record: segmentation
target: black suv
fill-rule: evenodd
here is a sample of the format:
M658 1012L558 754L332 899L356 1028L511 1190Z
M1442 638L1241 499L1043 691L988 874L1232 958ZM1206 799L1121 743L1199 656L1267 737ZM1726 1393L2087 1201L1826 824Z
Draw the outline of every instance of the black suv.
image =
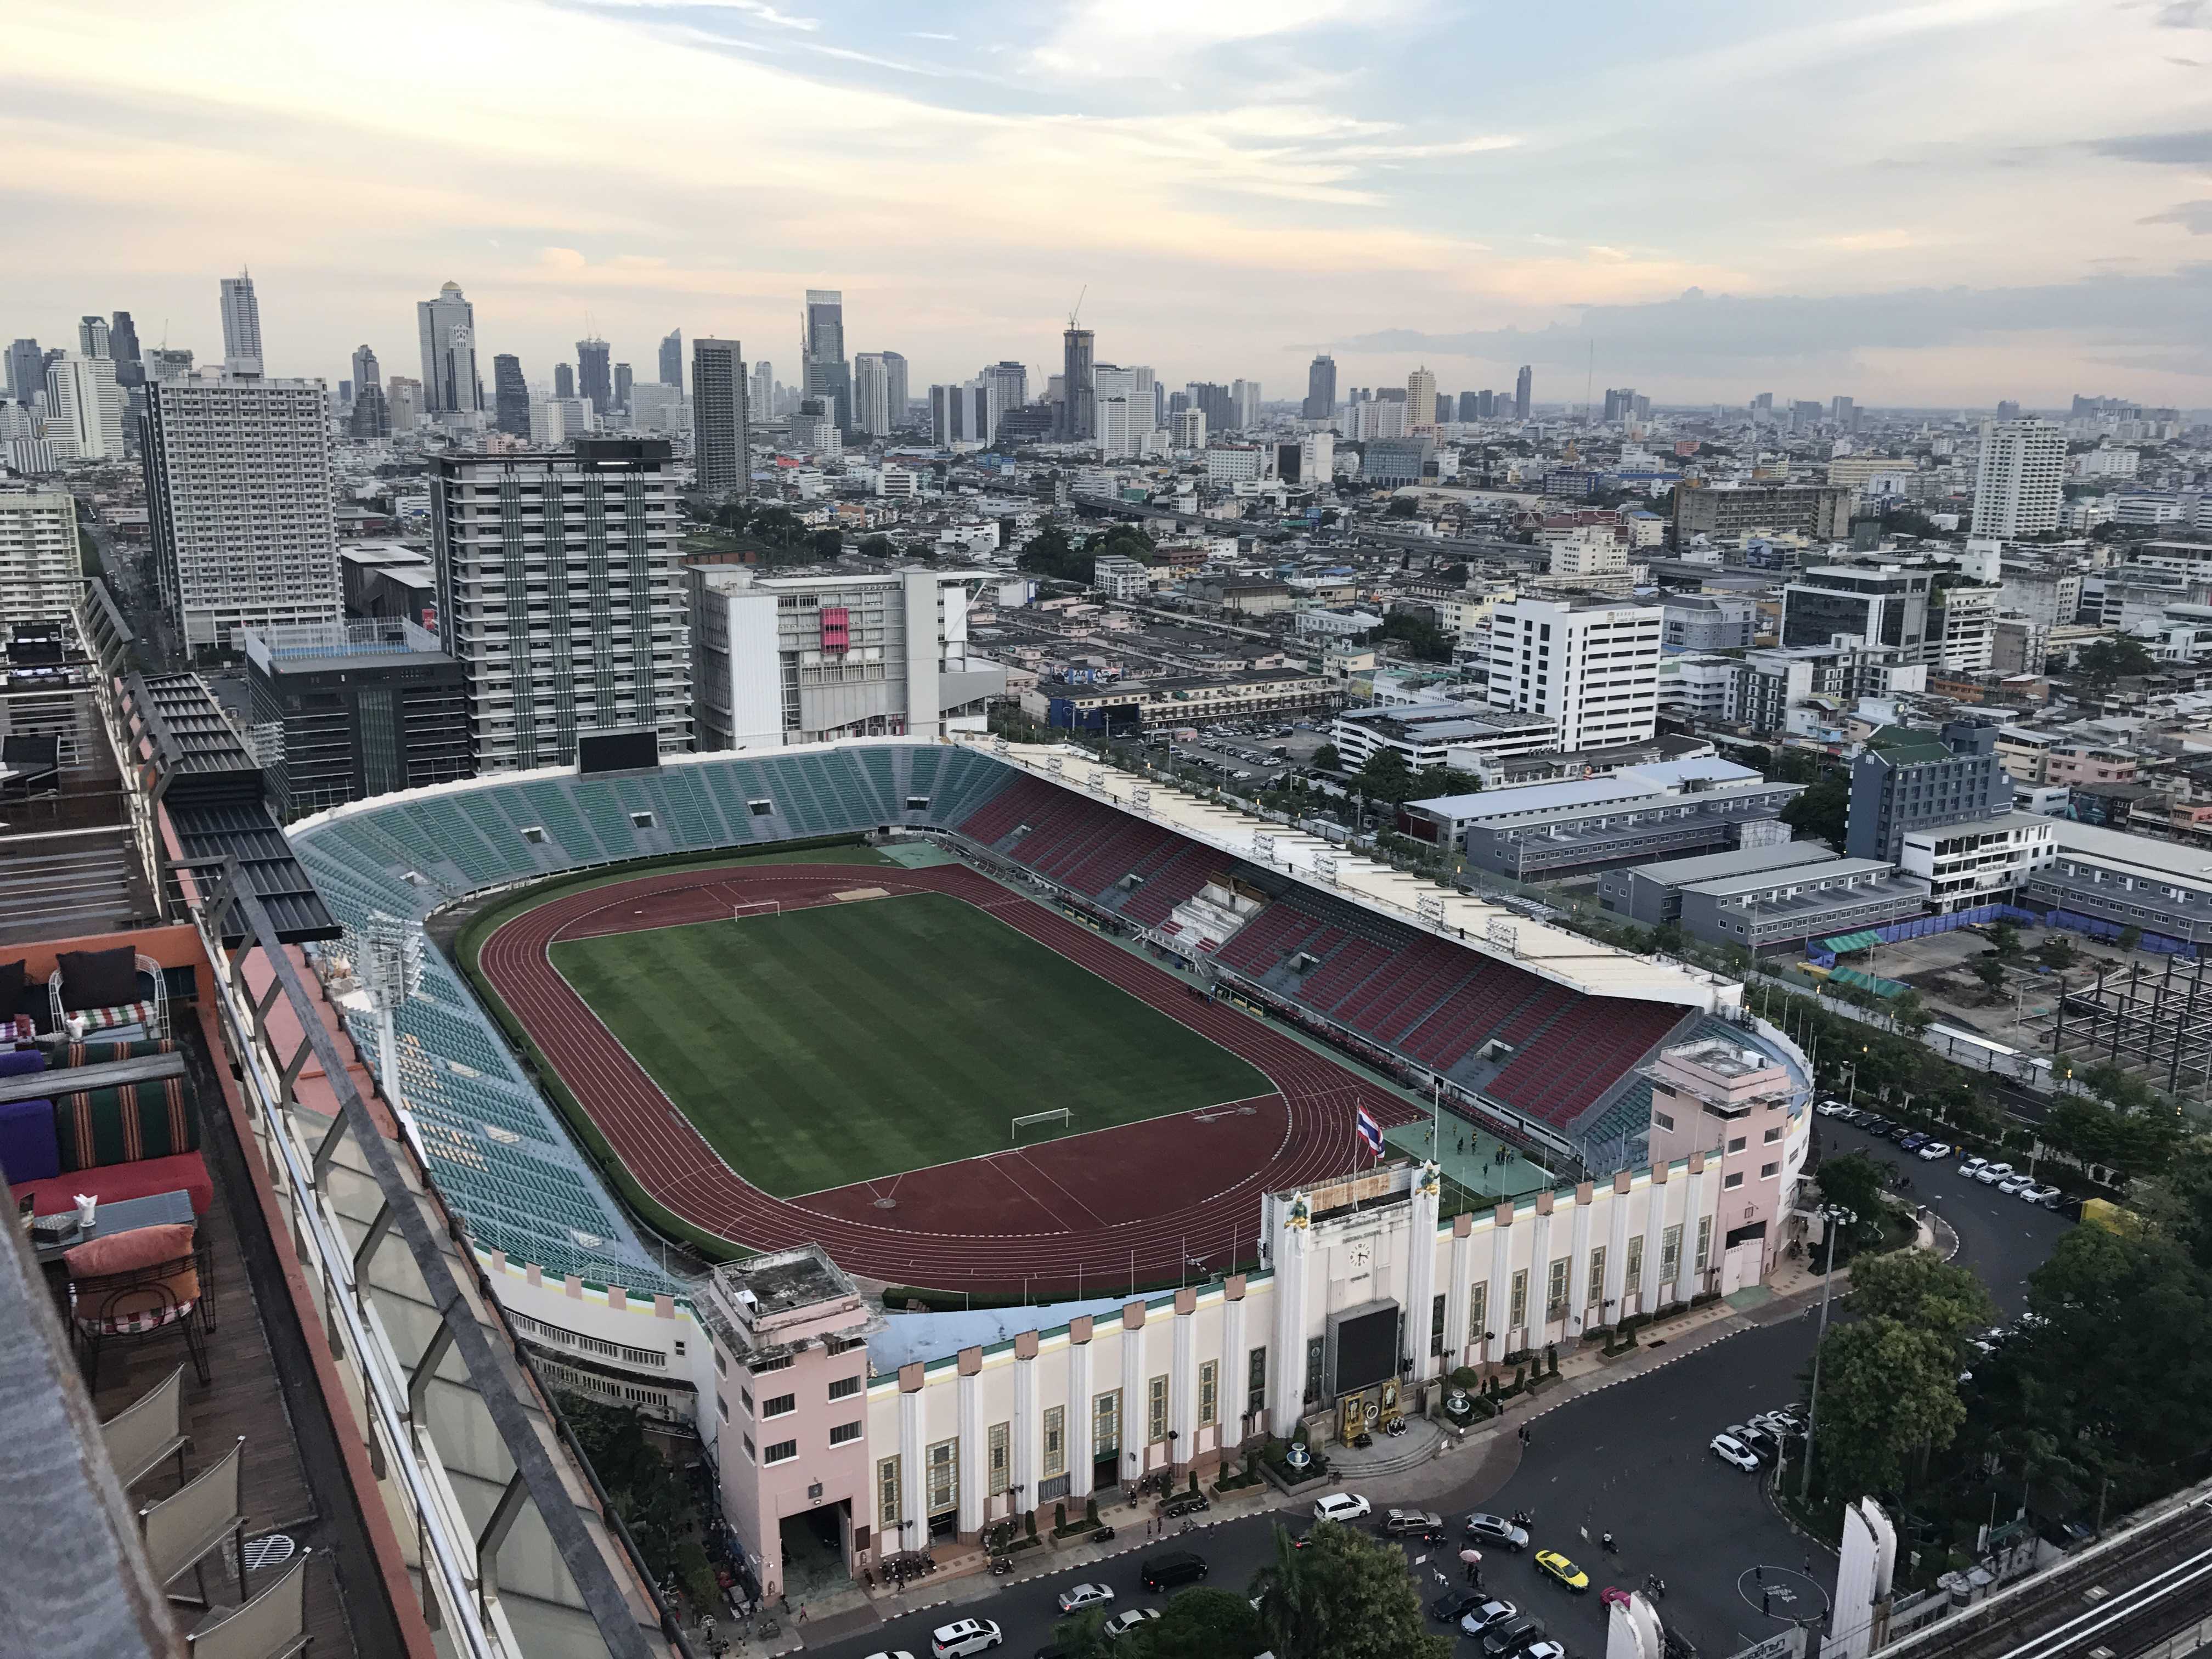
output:
M1480 1650L1486 1659L1506 1659L1523 1648L1545 1638L1546 1632L1540 1621L1524 1617L1508 1621L1483 1633L1480 1638Z
M1141 1563L1140 1580L1146 1589L1157 1593L1196 1582L1206 1577L1209 1568L1204 1559L1194 1553L1186 1551L1170 1551L1151 1557Z

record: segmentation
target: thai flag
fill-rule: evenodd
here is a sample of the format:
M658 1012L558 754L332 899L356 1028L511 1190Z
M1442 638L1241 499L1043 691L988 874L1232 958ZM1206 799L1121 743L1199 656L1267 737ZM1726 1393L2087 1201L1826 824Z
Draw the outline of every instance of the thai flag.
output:
M1372 1157L1380 1158L1383 1146L1382 1131L1377 1121L1364 1105L1357 1108L1356 1133Z

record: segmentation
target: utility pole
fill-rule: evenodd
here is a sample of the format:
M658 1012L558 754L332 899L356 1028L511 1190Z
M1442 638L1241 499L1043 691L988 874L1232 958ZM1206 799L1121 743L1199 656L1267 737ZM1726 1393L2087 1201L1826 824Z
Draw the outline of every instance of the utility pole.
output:
M1814 1437L1817 1429L1817 1409L1820 1369L1820 1346L1826 1336L1832 1289L1836 1237L1844 1225L1855 1224L1857 1217L1854 1212L1837 1206L1822 1206L1820 1212L1827 1223L1827 1263L1808 1402L1804 1468L1800 1493L1801 1503L1809 1501L1809 1486L1813 1467Z

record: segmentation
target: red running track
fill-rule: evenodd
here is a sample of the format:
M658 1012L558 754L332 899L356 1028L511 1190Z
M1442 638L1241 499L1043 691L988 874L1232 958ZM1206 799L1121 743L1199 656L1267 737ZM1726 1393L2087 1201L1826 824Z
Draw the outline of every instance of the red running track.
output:
M1363 1103L1385 1126L1419 1120L1419 1110L1252 1017L1195 997L1179 978L963 866L902 871L853 865L674 870L568 895L523 913L490 934L478 965L644 1189L665 1207L702 1231L762 1251L817 1242L848 1272L887 1282L983 1291L1073 1290L1179 1278L1186 1258L1212 1265L1253 1255L1263 1192L1315 1182L1358 1165L1354 1108ZM763 1194L720 1158L550 963L555 941L727 917L735 903L772 898L785 908L836 902L836 893L873 888L894 894L939 891L975 904L1247 1060L1270 1079L1277 1093L787 1200Z

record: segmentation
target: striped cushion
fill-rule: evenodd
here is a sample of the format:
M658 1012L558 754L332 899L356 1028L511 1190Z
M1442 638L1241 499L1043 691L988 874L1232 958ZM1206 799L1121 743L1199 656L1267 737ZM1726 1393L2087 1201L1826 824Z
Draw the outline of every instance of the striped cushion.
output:
M174 1052L178 1045L172 1039L119 1042L80 1042L65 1045L56 1065L66 1067L114 1062Z
M77 1322L79 1328L98 1336L142 1334L179 1322L190 1316L195 1304L189 1301L157 1307L118 1310L111 1316L80 1318Z
M61 1172L67 1172L164 1157L199 1148L199 1129L185 1079L178 1077L58 1097L54 1104Z
M74 1017L84 1021L87 1032L136 1025L151 1027L156 1019L158 1010L155 1001L149 1000L121 1005L71 1011Z

